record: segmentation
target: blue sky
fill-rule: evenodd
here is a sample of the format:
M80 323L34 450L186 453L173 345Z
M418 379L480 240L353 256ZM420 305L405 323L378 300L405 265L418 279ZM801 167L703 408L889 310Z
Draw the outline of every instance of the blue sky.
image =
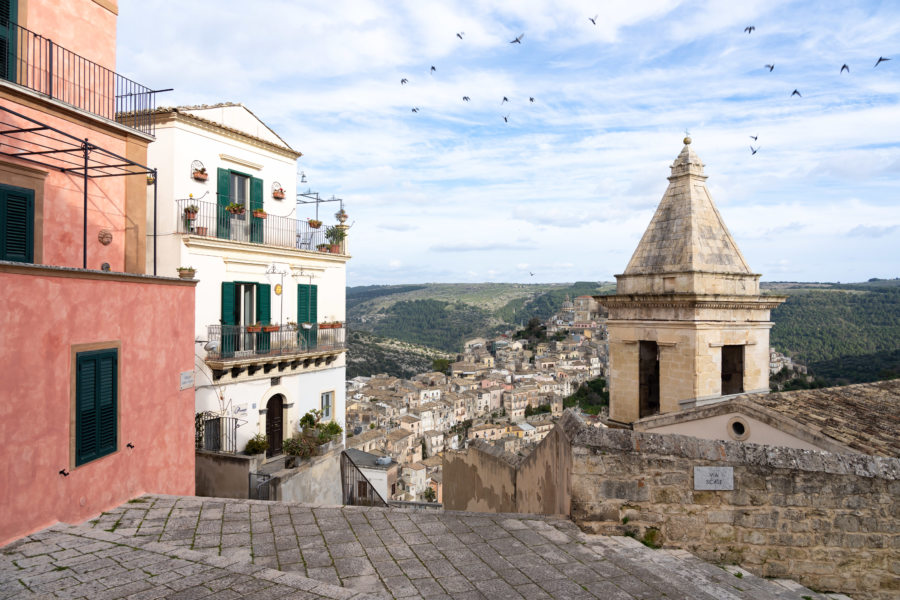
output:
M297 169L306 173L310 190L343 198L351 221L349 285L418 282L546 282L610 280L624 269L668 183L666 178L687 129L705 166L712 196L749 264L768 281L848 281L900 276L900 11L899 2L708 2L576 0L388 1L190 0L173 9L169 1L120 2L117 70L151 87L176 89L161 97L161 105L242 102L303 154ZM879 56L893 59L872 68ZM524 31L521 45L508 43Z

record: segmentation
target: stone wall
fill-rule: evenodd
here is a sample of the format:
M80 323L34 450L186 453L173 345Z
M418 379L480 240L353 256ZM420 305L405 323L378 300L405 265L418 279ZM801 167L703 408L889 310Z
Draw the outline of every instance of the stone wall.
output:
M197 496L245 499L249 497L249 483L248 476L251 471L255 471L261 461L259 457L242 454L231 454L200 450L195 450L195 479Z
M340 461L340 451L343 447L339 444L337 452L330 452L324 456L319 456L303 460L293 469L287 469L273 473L272 482L274 493L273 500L303 503L309 504L338 506L342 504Z
M900 588L900 460L704 440L684 436L649 434L620 430L574 427L568 424L572 443L571 516L586 532L632 535L652 544L685 549L709 561L739 564L756 574L768 577L790 577L815 590L843 592L857 598L897 598ZM695 491L693 477L695 466L732 466L734 483L732 491ZM578 419L568 413L563 420Z
M444 455L442 468L444 493L444 509L451 510L482 512L518 512L516 506L516 466L521 458L481 441L476 441L467 452L446 451Z

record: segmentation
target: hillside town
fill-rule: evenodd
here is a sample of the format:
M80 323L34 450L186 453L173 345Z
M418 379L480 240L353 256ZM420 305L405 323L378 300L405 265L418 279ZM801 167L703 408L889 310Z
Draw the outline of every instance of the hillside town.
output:
M592 296L581 296L564 302L560 311L539 327L541 338L529 340L516 331L495 339L477 338L466 342L458 360L448 365L448 373L432 372L405 379L382 375L354 378L347 383L347 447L392 458L395 468L388 473L390 501L443 501L443 487L441 475L443 451L464 449L473 440L487 440L509 453L525 455L545 437L563 411L564 399L572 395L582 383L605 376L608 368L604 311Z

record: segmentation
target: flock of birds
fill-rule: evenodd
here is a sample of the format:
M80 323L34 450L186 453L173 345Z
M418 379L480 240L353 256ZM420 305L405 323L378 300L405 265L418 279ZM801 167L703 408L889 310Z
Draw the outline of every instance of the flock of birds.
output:
M838 74L842 74L846 71L849 75L850 71L849 64L843 63ZM755 25L750 25L744 28L744 32L751 35L756 29ZM891 60L891 58L879 57L873 67L874 69L883 62ZM801 92L796 88L791 92L790 97L796 96L802 98ZM775 65L774 64L765 64L763 68L767 69L770 73L774 71ZM755 149L752 144L750 145L751 155L756 155L760 148L758 145ZM755 142L758 140L758 136L754 135L749 137Z
M522 33L509 42L511 44L521 44L526 33ZM458 32L454 35L460 40L464 40L465 32ZM401 87L409 84L409 79L405 77L400 80ZM509 123L510 112L502 116L504 123ZM462 96L462 101L467 103L471 101L471 97L467 95ZM502 105L509 102L509 98L503 95L500 105ZM437 67L431 64L430 69L430 75L436 73ZM420 112L420 107L412 107L411 112L416 113ZM529 96L528 101L533 104L535 101L535 96ZM596 15L593 19L589 19L596 25L595 21L597 17Z
M521 33L508 43L521 45L526 33ZM850 73L850 68L848 64L843 63L838 74ZM874 68L878 67L882 62L890 61L891 58L880 56L873 67ZM743 29L748 35L753 33L757 28L753 25L749 25ZM791 92L790 97L796 96L802 98L801 92L796 88ZM775 63L763 65L770 73L774 71ZM756 155L761 146L754 147L750 144L751 155ZM587 18L596 27L599 14L592 17ZM456 37L460 40L464 40L465 32L457 32ZM409 79L405 77L399 81L402 86L409 84ZM504 123L509 123L510 112L502 116ZM471 97L467 95L463 95L461 100L467 103L471 101ZM503 96L500 103L501 106L509 101L508 96ZM436 66L431 65L429 73L434 74L437 70ZM414 113L420 113L420 107L414 107L410 110ZM531 104L535 102L535 96L529 96L528 100ZM758 142L758 135L749 136L754 142Z

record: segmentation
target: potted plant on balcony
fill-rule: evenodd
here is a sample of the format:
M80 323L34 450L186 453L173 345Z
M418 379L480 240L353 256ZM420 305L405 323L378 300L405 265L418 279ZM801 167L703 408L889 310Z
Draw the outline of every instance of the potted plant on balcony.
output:
M322 221L315 219L308 219L308 223L311 229L318 229L322 226Z
M206 181L208 178L208 174L205 167L201 167L198 169L194 169L192 172L192 176L195 180L200 181Z
M323 252L329 252L330 248L329 244L323 243L321 243L316 246L318 251Z
M257 218L264 219L267 217L267 213L261 208L256 208L258 209L253 209L252 213L253 217Z
M285 191L280 187L275 189L274 189L272 193L273 194L273 198L278 199L284 199L285 197Z
M193 279L195 275L196 271L193 267L187 266L189 267L178 267L177 270L180 278L185 279Z
M347 215L346 211L342 208L335 213L335 217L341 224L345 223L348 218L348 213Z
M262 325L259 321L255 324L249 325L246 326L246 331L249 333L258 333L262 331Z
M280 330L280 326L276 324L267 324L262 326L262 331L267 333L276 332Z
M330 249L331 253L339 254L341 251L340 245L346 237L346 232L344 228L340 226L328 226L325 232L325 236L330 244Z
M318 324L320 329L336 329L342 327L342 322L338 321L329 321Z
M232 202L226 206L226 210L232 214L237 215L244 214L246 208L244 204Z
M313 323L307 322L303 322L302 324L301 322L301 327L306 330L308 330L312 329L313 325Z
M184 215L185 219L191 221L195 219L199 211L199 206L192 204L184 207Z

